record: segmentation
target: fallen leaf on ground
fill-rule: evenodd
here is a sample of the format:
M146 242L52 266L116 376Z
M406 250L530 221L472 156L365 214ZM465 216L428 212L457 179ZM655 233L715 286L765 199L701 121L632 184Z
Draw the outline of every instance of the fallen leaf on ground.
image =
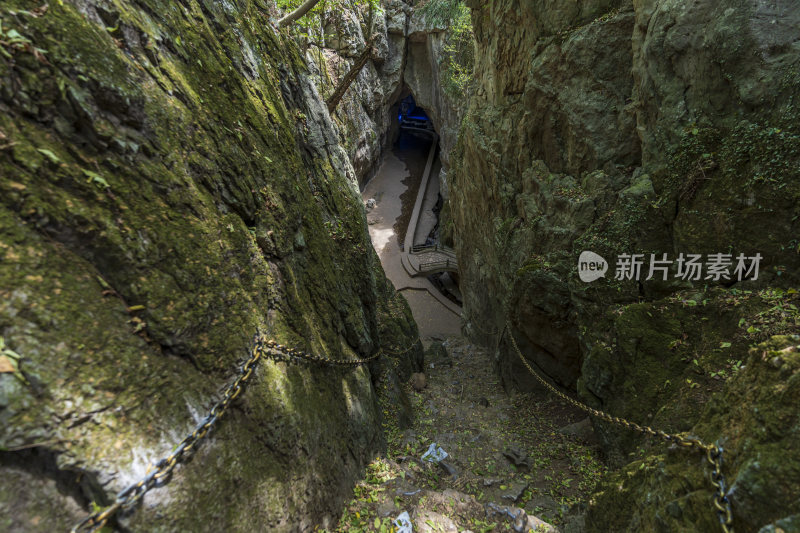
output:
M16 367L13 361L8 357L4 355L0 355L0 373L12 373L17 371Z

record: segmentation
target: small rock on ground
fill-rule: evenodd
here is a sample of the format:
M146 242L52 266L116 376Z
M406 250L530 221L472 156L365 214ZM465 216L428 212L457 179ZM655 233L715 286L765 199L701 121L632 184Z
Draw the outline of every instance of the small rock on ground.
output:
M525 482L517 482L509 486L507 491L501 497L510 501L517 503L523 495L525 490L529 487L529 483Z
M427 387L427 379L424 373L413 373L411 377L410 382L412 387L415 391L419 392L423 390Z
M588 417L580 421L563 427L558 430L561 434L574 436L585 442L595 442L596 438L594 429L589 418Z

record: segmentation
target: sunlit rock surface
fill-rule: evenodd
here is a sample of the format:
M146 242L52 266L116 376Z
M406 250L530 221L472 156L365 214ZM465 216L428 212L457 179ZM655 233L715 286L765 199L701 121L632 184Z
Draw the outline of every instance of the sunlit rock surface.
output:
M67 531L94 503L108 504L116 492L144 475L150 462L165 456L206 414L245 357L258 330L290 346L333 358L367 357L380 348L401 352L417 340L416 329L406 304L386 280L369 241L354 170L294 41L276 32L261 4L250 2L53 2L48 5L17 0L3 3L0 69L0 331L6 348L21 356L18 372L0 374L0 529L6 531ZM121 522L132 531L297 530L331 523L365 461L383 446L378 398L393 372L407 377L418 368L421 348L399 358L348 370L263 360L247 388L187 466L178 467L169 485L146 494L143 507Z

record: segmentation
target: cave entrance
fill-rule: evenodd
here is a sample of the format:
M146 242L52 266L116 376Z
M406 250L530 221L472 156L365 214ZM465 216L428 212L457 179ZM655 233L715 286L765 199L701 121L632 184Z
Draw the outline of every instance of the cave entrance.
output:
M433 125L426 111L422 108L416 105L413 95L411 93L398 103L399 110L398 117L399 129L413 129L425 131L434 130Z
M450 250L441 251L439 216L444 202L440 193L440 175L442 166L439 156L438 135L432 117L436 115L419 105L411 91L406 88L398 97L391 109L392 124L382 163L375 177L366 184L363 193L369 212L370 234L387 273L396 286L416 286L420 283L394 280L392 273L395 262L400 263L399 277L408 276L420 281L427 278L428 286L438 299L443 298L460 307L461 299L455 254ZM435 267L423 270L422 264Z
M438 136L427 111L416 104L413 94L409 93L398 99L393 108L393 131L389 138L392 144L387 149L404 164L408 172L400 178L405 190L400 194L401 206L401 213L394 223L394 229L400 249L405 249L407 232L412 232L410 245L419 245L432 244L436 239L436 235L431 233L438 221L438 211L432 211L438 200L438 173L441 167L438 155ZM424 194L423 204L416 220L412 219L415 204L420 194ZM426 188L424 192L419 189L424 184Z

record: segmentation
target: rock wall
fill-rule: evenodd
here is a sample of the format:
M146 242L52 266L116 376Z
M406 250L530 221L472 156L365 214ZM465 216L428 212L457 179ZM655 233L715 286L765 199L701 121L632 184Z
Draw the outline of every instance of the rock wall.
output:
M779 485L791 486L799 452L781 444L783 436L798 431L798 420L780 399L740 394L745 378L762 372L761 349L749 356L748 348L775 335L797 333L800 322L798 313L800 189L800 133L798 127L800 8L792 2L681 2L668 0L565 2L498 1L489 3L469 2L477 44L474 91L451 159L450 200L469 331L474 338L494 346L506 323L529 359L561 385L577 391L590 405L669 431L687 431L732 447L727 468L735 521L751 532L772 523L785 528L798 504L790 497L774 498L754 474L760 461L785 461L785 468L766 468ZM715 518L700 458L680 451L664 453L664 445L598 422L596 429L613 463L621 466L644 455L611 479L590 506L590 530L710 531ZM697 254L758 252L763 256L757 281L676 280L675 264L667 279L616 280L615 259L621 254ZM535 387L504 334L499 342L498 369L507 386ZM610 261L607 277L589 284L578 279L577 258L586 249ZM719 422L721 401L731 413L770 407L770 413L732 429ZM795 379L784 371L773 385L791 396ZM760 440L748 436L763 435L775 415L784 429Z
M440 187L446 195L446 177L450 162L450 155L455 145L461 121L466 110L462 102L457 102L443 88L443 77L447 75L443 67L444 49L448 36L448 28L429 20L419 10L412 12L408 25L408 57L404 74L404 82L412 92L418 105L426 109L439 136L440 154L442 165L442 175L445 179L440 182L445 187Z
M163 457L203 418L246 357L256 330L290 346L332 358L364 357L381 348L401 352L418 338L407 304L386 279L371 246L353 168L294 41L276 32L260 2L69 1L48 4L11 0L0 9L0 331L4 369L0 376L0 529L7 531L66 531L95 505L107 505L115 493L146 474L148 463ZM293 531L331 524L363 463L383 445L378 397L384 386L409 373L420 365L420 347L401 359L345 370L264 360L250 384L189 463L177 468L169 484L145 495L142 506L119 521L128 531ZM21 357L18 370L8 373L9 354Z
M630 97L633 81L630 71L634 14L631 8L600 19L614 3L583 3L583 8L545 8L529 3L501 2L473 10L473 23L477 41L475 88L453 158L450 199L467 313L476 333L486 339L501 329L507 315L515 317L512 325L531 324L518 331L525 349L536 353L536 362L565 385L574 386L582 360L569 279L557 272L556 267L573 268L571 250L576 239L611 209L617 192L624 188L632 167L640 158L640 144Z
M441 88L443 47L447 34L447 27L430 22L413 8L412 3L400 0L384 0L372 16L375 55L362 70L337 107L334 116L341 144L346 150L359 182L362 186L373 176L382 159L383 151L396 140L398 122L396 106L407 94L413 94L418 105L427 111L440 138L441 156L444 168L448 168L450 151L454 148L463 111ZM328 11L323 16L324 47L309 46L307 54L318 90L324 95L332 93L337 83L349 70L366 45L371 15L366 7L353 5L348 8Z
M358 183L363 186L372 176L380 163L385 147L392 142L392 125L398 123L391 110L402 90L403 69L405 65L405 31L407 14L412 8L399 0L395 0L372 14L373 44L374 56L362 69L341 100L334 114L338 138L355 170ZM324 13L321 30L324 36L323 46L309 46L306 57L311 66L317 88L324 97L331 94L365 48L370 24L370 13L364 6L353 5L348 8L331 10Z

